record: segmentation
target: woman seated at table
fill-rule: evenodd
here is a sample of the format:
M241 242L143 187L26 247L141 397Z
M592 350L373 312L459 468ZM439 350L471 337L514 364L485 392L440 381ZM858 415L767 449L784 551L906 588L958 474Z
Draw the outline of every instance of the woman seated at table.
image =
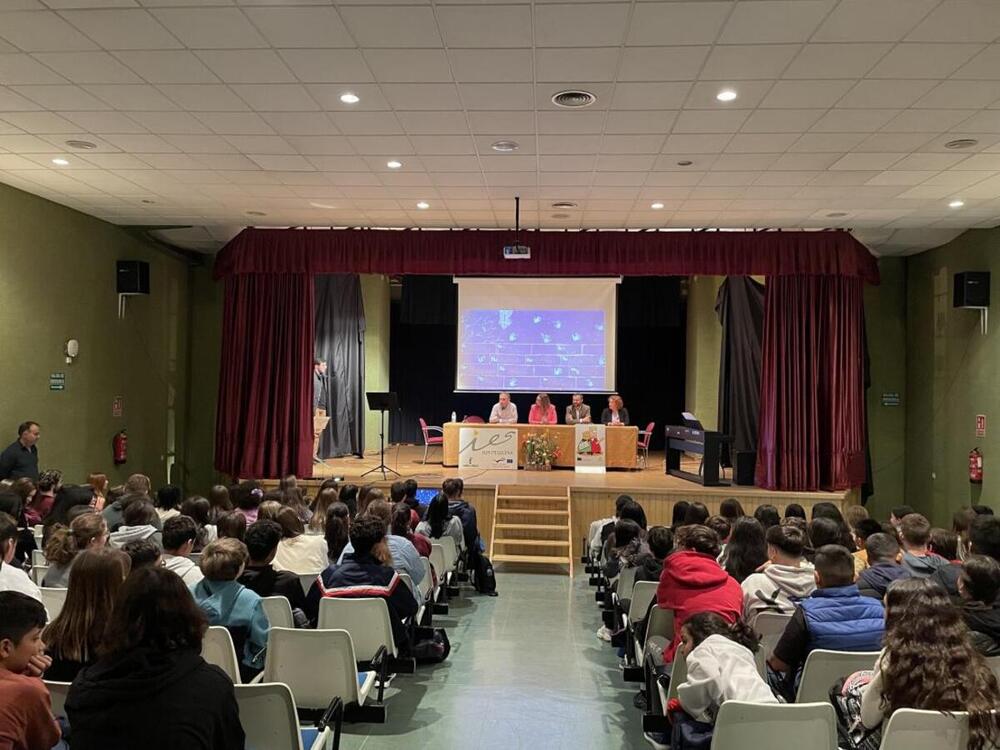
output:
M603 410L601 418L602 423L606 425L629 425L629 419L628 411L624 408L622 398L617 395L611 395L608 400L608 407Z
M557 424L557 418L556 411L547 394L541 393L536 396L535 402L531 407L528 420L529 424Z

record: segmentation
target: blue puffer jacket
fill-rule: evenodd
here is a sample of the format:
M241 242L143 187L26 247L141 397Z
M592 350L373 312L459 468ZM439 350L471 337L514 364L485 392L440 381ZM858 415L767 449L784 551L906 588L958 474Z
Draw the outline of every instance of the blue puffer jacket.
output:
M884 630L884 609L881 601L861 595L857 586L853 584L845 586L817 589L809 598L802 600L801 604L810 638L810 649L825 649L856 652L877 651L881 649Z

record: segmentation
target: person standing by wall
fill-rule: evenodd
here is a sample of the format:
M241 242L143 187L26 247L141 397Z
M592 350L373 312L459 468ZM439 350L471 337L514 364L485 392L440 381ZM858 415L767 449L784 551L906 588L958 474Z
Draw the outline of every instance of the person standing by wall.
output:
M26 476L36 483L39 477L38 464L38 454L36 444L40 436L40 428L37 422L28 420L18 426L18 439L6 448L0 455L0 479L16 479Z

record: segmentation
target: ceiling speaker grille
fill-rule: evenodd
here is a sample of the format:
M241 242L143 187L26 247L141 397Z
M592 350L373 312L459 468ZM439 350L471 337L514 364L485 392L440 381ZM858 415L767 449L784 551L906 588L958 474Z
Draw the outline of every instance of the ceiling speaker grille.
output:
M567 90L556 93L552 97L552 102L557 106L565 108L580 108L589 106L596 101L596 96L589 92L581 90Z

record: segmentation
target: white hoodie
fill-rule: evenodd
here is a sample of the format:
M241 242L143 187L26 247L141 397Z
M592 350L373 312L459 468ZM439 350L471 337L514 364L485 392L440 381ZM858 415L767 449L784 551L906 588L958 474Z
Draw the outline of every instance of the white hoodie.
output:
M758 672L753 653L744 646L723 635L711 635L693 649L687 658L687 678L678 688L678 699L685 711L698 721L713 723L720 707L727 699L753 703L774 704L779 702Z
M183 556L172 555L165 553L162 556L164 567L180 576L186 585L193 586L200 582L204 577L198 565L188 558Z
M752 628L759 613L767 611L788 614L792 613L798 600L806 598L816 589L813 565L803 560L799 566L771 564L763 572L751 574L741 584L743 595L743 616Z

